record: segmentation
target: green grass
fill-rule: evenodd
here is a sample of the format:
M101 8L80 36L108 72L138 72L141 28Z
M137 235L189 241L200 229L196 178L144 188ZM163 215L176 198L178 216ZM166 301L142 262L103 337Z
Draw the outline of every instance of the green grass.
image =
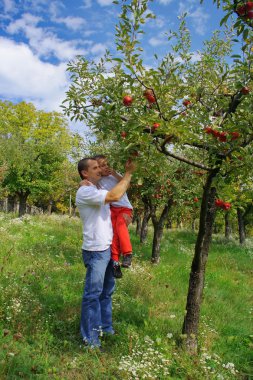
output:
M227 242L219 236L214 237L207 265L206 280L199 332L199 354L192 358L178 346L185 310L189 274L196 236L191 231L166 231L161 247L161 261L159 265L150 264L152 230L145 245L140 245L137 236L131 231L135 257L133 267L125 270L123 278L117 281L117 288L113 298L114 323L119 335L105 338L104 344L105 352L87 351L82 347L79 332L80 307L85 271L80 254L82 231L79 219L65 216L36 216L17 219L10 215L0 214L0 239L1 243L0 258L0 379L88 379L92 380L141 379L190 379L194 380L217 379L253 379L252 362L252 254L252 240L243 248L235 241Z

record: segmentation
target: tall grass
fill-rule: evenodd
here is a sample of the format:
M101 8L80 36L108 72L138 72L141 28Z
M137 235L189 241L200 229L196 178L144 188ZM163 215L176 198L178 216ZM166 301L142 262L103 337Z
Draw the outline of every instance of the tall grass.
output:
M79 333L80 306L85 272L80 253L82 233L80 219L61 216L36 216L17 219L10 215L0 214L0 269L1 273L0 292L0 379L106 379L240 379L252 379L252 348L253 344L252 325L252 241L248 241L246 247L240 247L236 241L227 242L218 236L214 237L207 268L203 305L201 311L199 342L199 354L195 357L190 357L178 346L185 310L189 274L196 236L191 231L166 231L161 248L161 263L155 266L150 263L152 233L145 245L140 245L137 237L132 233L134 252L134 261L132 269L125 269L123 278L117 281L117 288L113 298L114 323L117 335L103 338L104 353L87 350L81 345Z

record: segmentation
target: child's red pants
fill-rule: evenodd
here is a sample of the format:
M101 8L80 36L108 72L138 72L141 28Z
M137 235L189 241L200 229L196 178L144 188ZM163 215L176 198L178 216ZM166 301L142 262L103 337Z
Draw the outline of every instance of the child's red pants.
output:
M132 247L131 243L127 224L124 218L123 214L126 214L132 217L132 210L128 208L111 206L111 216L113 231L113 238L111 248L111 256L112 260L119 261L120 254L127 254L132 253Z

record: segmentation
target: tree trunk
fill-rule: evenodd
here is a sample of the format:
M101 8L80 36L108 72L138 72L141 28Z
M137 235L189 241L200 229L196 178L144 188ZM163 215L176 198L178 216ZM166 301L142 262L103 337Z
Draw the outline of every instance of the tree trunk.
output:
M0 211L5 211L5 201L4 200L0 200Z
M201 206L199 227L197 240L195 246L195 254L192 262L187 299L186 310L182 331L186 338L185 342L187 350L192 354L197 354L197 343L200 309L204 285L206 263L207 261L212 234L212 229L215 217L215 202L216 188L211 187L213 179L216 175L218 170L216 169L209 173L204 189Z
M47 214L50 215L52 214L52 208L53 202L51 201L50 200L47 206Z
M152 251L151 262L155 264L158 264L160 260L160 247L163 234L164 226L166 220L168 216L169 211L173 203L173 198L170 198L167 203L162 212L159 219L156 216L156 207L151 204L150 208L152 221L154 227L154 231L152 247Z
M238 224L239 236L239 240L241 245L245 243L246 236L245 232L245 228L243 214L242 209L241 211L238 207L237 209L237 214Z
M14 212L15 210L16 195L9 194L8 196L7 205L7 212Z
M226 239L230 239L231 238L232 230L229 217L229 213L227 212L225 212L225 237Z
M29 193L30 192L26 192L24 193L22 192L18 194L19 200L19 212L18 216L21 217L24 215L25 215L26 211L26 204Z
M152 251L151 262L155 264L158 264L160 260L160 247L163 234L163 226L159 223L155 226L154 224L154 231L152 247Z
M144 203L144 215L142 220L140 236L140 243L144 243L145 242L147 238L148 228L148 222L151 216L151 214L149 206L147 203Z
M141 230L141 219L140 214L136 214L135 221L136 219L136 235L140 236Z

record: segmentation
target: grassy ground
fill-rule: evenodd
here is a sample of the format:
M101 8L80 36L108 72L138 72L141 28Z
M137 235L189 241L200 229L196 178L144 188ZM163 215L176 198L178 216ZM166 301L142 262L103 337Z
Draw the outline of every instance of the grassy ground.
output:
M161 263L155 266L150 263L151 249L151 232L147 244L141 246L132 230L132 239L135 255L133 267L125 270L123 278L117 281L117 289L114 295L113 304L115 327L119 335L105 338L104 344L105 352L87 351L81 345L79 330L80 303L85 272L80 253L82 231L80 221L74 218L55 216L40 216L26 217L21 220L5 214L0 214L0 330L0 379L88 379L92 380L135 379L253 379L252 362L253 337L252 332L252 261L253 241L248 241L246 247L240 247L236 241L225 242L219 235L214 237L207 268L205 289L201 315L199 339L199 355L191 358L177 346L183 321L190 266L196 237L191 231L167 231L163 240L161 252Z

